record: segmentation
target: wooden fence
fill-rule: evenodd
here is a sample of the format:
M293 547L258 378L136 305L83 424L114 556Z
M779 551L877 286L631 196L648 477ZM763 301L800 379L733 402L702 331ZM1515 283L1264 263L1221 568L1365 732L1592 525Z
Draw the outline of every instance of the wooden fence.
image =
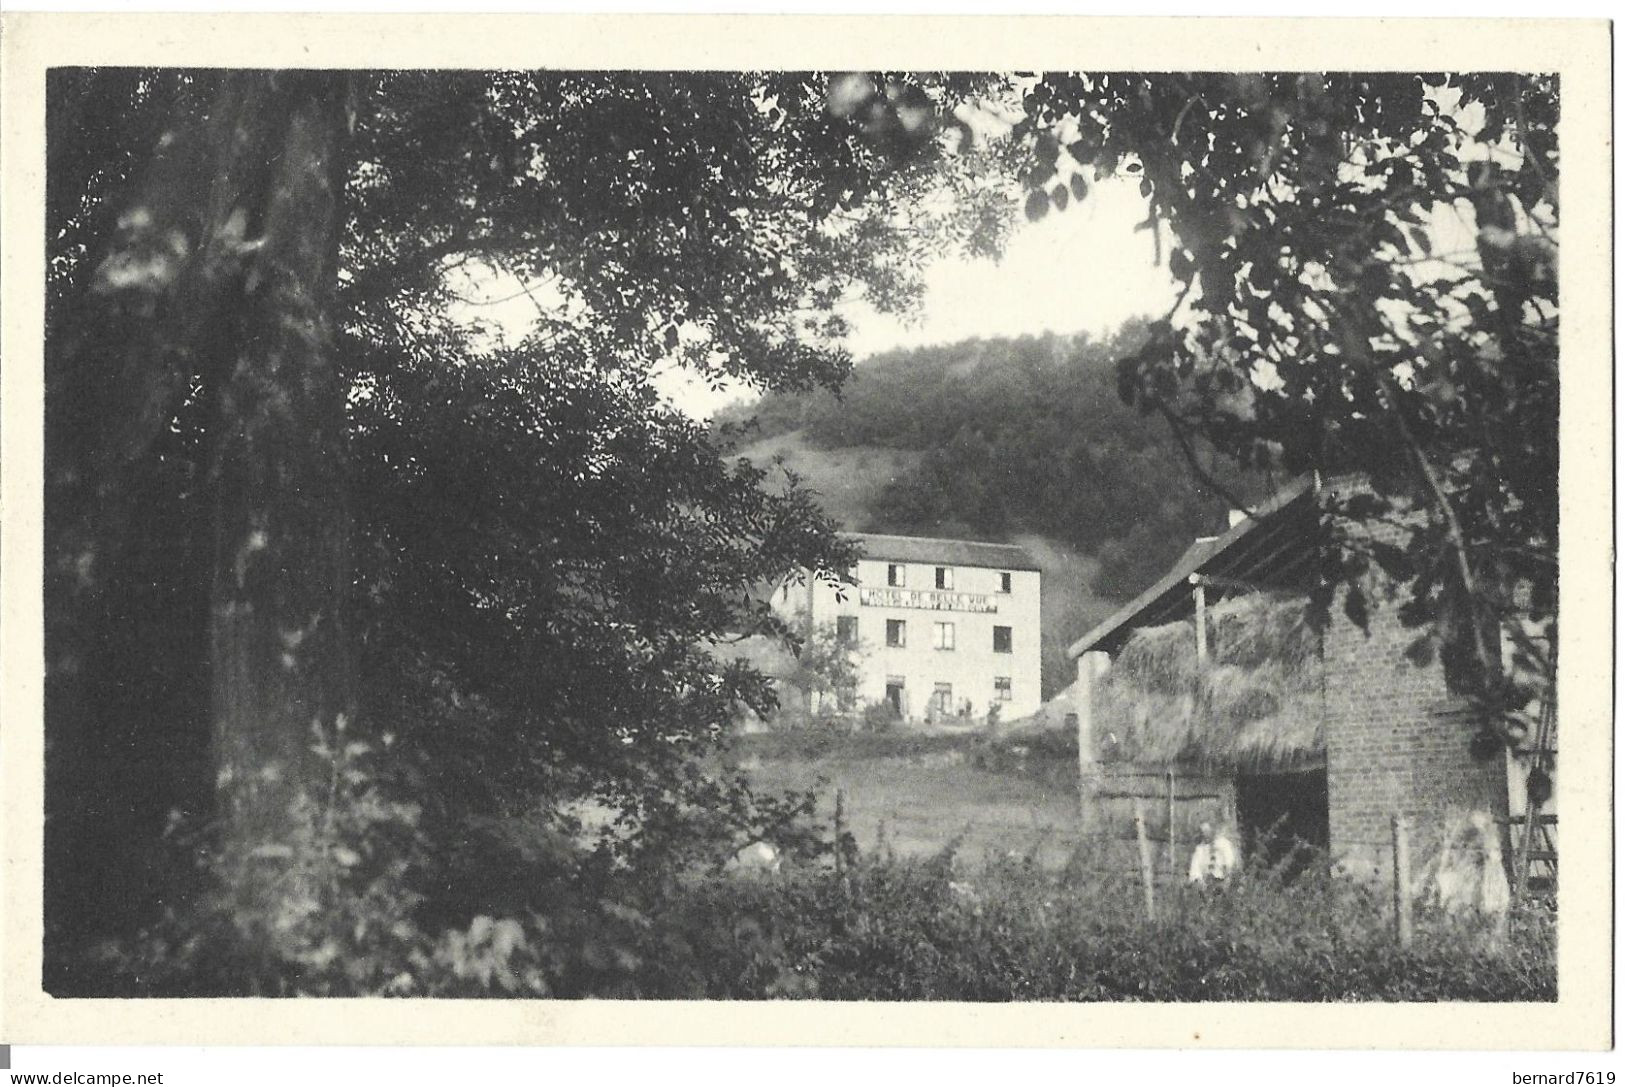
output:
M1135 873L1141 885L1146 915L1154 920L1159 889L1185 882L1188 860L1200 837L1200 823L1235 827L1235 779L1213 774L1183 773L1167 767L1123 764L1098 766L1097 774L1087 775L1079 782L1085 832L1107 845L1107 859L1116 869ZM1392 921L1395 940L1402 947L1409 947L1413 936L1412 833L1408 819L1396 814L1390 820L1389 875L1392 886Z
M1079 783L1084 833L1104 844L1109 862L1129 874L1141 868L1138 835L1143 830L1150 850L1154 877L1159 881L1183 881L1191 849L1198 843L1200 823L1210 822L1219 827L1235 823L1235 783L1229 776L1188 772L1142 764L1097 764L1097 772L1083 777Z

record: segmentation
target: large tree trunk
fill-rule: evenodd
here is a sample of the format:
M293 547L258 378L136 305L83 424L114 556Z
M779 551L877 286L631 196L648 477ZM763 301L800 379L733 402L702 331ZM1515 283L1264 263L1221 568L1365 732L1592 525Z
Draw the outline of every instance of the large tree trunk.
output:
M215 811L222 856L289 856L300 798L322 791L310 758L311 733L353 715L353 685L342 621L348 562L343 382L333 351L330 302L335 284L351 106L346 75L301 72L199 74L181 85L170 120L120 206L114 237L86 279L83 297L54 328L47 354L47 925L64 944L129 925L141 906L172 900L174 874L152 866L167 813ZM269 862L223 868L259 908L277 910L277 894L298 892Z
M325 791L310 753L314 732L331 736L355 712L342 615L348 572L348 517L345 498L345 391L332 347L330 304L336 280L348 107L343 77L313 73L245 77L264 81L274 114L244 117L244 125L275 125L274 153L263 165L262 204L251 211L254 256L247 266L231 357L219 383L212 466L215 500L211 640L213 742L227 853L280 852L299 833L294 811L303 799Z

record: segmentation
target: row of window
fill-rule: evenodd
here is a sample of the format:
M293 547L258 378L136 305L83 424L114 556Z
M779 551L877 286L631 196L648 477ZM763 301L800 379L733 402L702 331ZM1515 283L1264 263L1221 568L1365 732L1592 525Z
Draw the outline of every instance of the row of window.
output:
M952 590L954 586L954 568L941 566L934 568L934 587L939 590ZM903 564L887 564L887 586L892 587L906 587L907 575L907 567ZM1012 590L1012 574L1008 572L1000 572L1000 593L1009 594Z
M935 683L929 706L938 715L948 715L963 707L955 707L953 701L953 687L951 683ZM886 700L900 716L903 712L906 683L904 677L888 677L886 688ZM996 702L1013 701L1013 677L999 676L994 678L993 697ZM851 711L857 707L856 687L844 686L837 689L838 705L844 711Z
M928 708L935 717L950 717L956 713L972 713L976 710L968 701L961 705L954 706L954 683L940 682L931 686L931 703ZM901 718L903 711L903 693L909 684L901 676L886 676L886 701ZM1008 676L993 676L993 702L1010 702L1014 700L1016 688ZM858 689L849 686L835 688L835 696L844 713L858 708ZM1077 720L1072 720L1070 725L1077 726ZM1077 715L1067 715L1073 719Z
M954 622L933 622L933 648L939 650L954 650L956 646L956 628ZM886 646L894 648L902 648L907 646L907 620L887 619L886 624ZM1011 626L993 626L992 631L992 648L995 653L1011 653L1013 640ZM856 640L856 617L838 617L837 636L844 642L850 643Z
M954 701L953 687L951 683L935 683L933 689L929 707L937 716L950 715L966 707L956 707ZM994 701L1011 701L1013 688L1011 677L994 677ZM903 685L899 682L895 689L900 694Z
M951 683L935 683L928 709L936 716L947 716L959 712L970 713L975 709L968 702L956 707L954 703L953 687ZM900 716L904 711L904 693L906 684L902 677L888 677L886 695L887 701ZM1013 688L1011 677L996 677L994 683L994 700L1000 702L1011 701Z

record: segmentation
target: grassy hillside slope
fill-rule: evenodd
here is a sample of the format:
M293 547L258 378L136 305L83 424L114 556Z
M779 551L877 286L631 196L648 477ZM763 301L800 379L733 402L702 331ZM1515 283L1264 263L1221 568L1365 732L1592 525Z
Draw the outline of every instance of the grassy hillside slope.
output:
M877 506L888 488L909 477L925 455L919 451L870 446L823 448L811 444L802 430L795 430L767 437L742 447L738 453L759 465L776 461L805 480L809 489L816 492L826 513L844 526L857 530L872 519L870 511Z

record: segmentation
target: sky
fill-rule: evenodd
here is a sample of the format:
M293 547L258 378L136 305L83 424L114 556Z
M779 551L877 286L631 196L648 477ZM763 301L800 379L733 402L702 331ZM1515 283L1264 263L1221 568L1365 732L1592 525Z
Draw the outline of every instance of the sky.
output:
M926 293L917 311L904 316L881 314L860 302L843 309L852 329L847 345L857 359L895 348L954 342L969 338L1086 331L1103 336L1133 316L1166 312L1176 293L1165 263L1157 263L1152 232L1135 228L1147 217L1146 203L1134 180L1107 178L1092 186L1086 199L1033 223L1020 218L1001 261L941 258L924 269ZM557 305L563 300L545 284L534 285L531 298L509 277L484 274L457 285L458 292L472 301L463 319L483 321L504 338L518 339L533 320L537 305ZM707 418L724 405L753 397L747 388L736 386L718 392L681 370L658 374L657 384L670 401L694 417Z
M928 293L915 325L881 315L860 313L852 345L859 357L895 347L951 342L975 336L1011 336L1045 331L1105 334L1135 315L1165 311L1175 298L1174 285L1165 265L1156 264L1152 232L1134 229L1148 214L1135 182L1112 178L1094 185L1084 201L1030 224L1023 219L1001 262L944 260L926 270Z
M905 315L881 314L859 301L841 309L852 330L846 343L859 364L866 357L895 348L951 343L969 339L1046 333L1106 335L1134 316L1166 314L1178 291L1165 263L1171 239L1166 227L1158 227L1163 243L1160 261L1151 230L1141 228L1148 211L1136 179L1120 177L1097 181L1084 200L1032 223L1021 216L999 261L952 256L936 260L924 269L926 292L918 309ZM564 306L566 300L551 284L535 283L527 295L512 277L486 271L459 284L458 292L471 301L464 319L486 322L500 339L518 340L533 321L538 307ZM673 405L702 420L728 405L752 399L759 394L738 383L715 390L685 370L673 369L656 373L655 384ZM1475 232L1456 207L1437 207L1427 223L1436 256L1473 255ZM1434 261L1433 274L1451 274L1448 265Z

